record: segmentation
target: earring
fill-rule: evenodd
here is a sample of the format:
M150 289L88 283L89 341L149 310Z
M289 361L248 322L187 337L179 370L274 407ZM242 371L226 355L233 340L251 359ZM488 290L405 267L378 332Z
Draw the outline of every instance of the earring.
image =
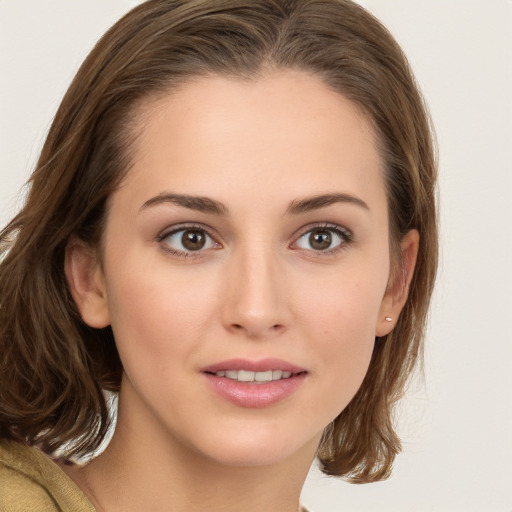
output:
M391 322L392 320L392 318L388 316L386 316L385 319L387 322Z

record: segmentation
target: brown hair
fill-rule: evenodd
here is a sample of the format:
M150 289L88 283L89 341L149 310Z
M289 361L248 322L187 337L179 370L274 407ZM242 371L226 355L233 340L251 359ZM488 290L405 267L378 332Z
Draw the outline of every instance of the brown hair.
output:
M51 452L72 441L69 455L85 454L97 448L106 434L110 416L103 390L119 391L122 368L110 328L95 330L84 324L70 295L63 268L65 246L73 234L95 247L101 239L107 199L129 169L138 110L143 101L197 76L215 73L248 79L255 78L266 69L301 69L319 76L326 84L362 107L372 121L378 135L386 171L392 254L403 236L413 227L420 232L420 248L408 300L392 333L377 340L368 373L355 398L324 432L318 455L323 471L361 483L387 478L400 444L392 423L392 406L402 395L406 381L420 357L426 317L437 267L437 238L435 196L436 164L428 115L404 54L387 30L367 11L348 0L150 0L133 9L104 35L81 66L59 108L29 183L30 189L25 206L0 235L0 437L22 440Z

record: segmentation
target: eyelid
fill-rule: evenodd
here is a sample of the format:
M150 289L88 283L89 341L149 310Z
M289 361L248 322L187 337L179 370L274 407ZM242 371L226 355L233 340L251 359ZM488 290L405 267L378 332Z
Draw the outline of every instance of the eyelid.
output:
M316 229L321 230L321 229L337 231L347 238L352 238L353 236L352 231L345 227L341 225L335 223L327 222L320 222L316 223L309 224L299 229L295 236L299 237L311 231Z
M327 222L321 222L308 225L301 228L295 236L292 246L298 242L303 236L312 231L319 230L333 231L343 238L344 242L331 249L319 250L310 249L310 250L299 248L296 250L301 250L320 257L327 256L337 253L337 252L345 249L353 243L354 239L352 231L345 227L338 224Z
M165 228L156 236L160 240L164 239L170 235L180 231L192 230L194 229L198 230L203 231L213 238L218 239L219 237L213 229L206 225L198 223L188 222L177 224Z
M166 228L157 235L156 239L160 244L167 238L174 234L181 232L179 231L195 230L204 232L212 240L215 245L214 249L218 249L222 247L222 245L219 241L219 236L210 228L202 224L192 223L184 223L182 224L177 224ZM161 248L167 252L177 256L188 257L198 257L212 248L195 251L183 251L176 249L174 249L167 245L167 246Z
M302 227L293 237L293 241L289 246L295 250L300 250L319 257L332 255L340 251L345 249L353 243L354 239L352 231L345 227L338 224L327 222L319 222ZM313 230L321 230L332 231L336 233L344 239L344 241L332 249L320 250L296 248L292 247L305 235ZM203 224L186 222L185 223L169 226L160 232L156 238L160 244L168 237L181 231L194 230L202 231L209 237L210 237L215 245L214 250L221 249L223 245L219 240L221 237L211 228ZM184 257L199 257L209 251L213 248L195 251L183 251L171 248L169 245L161 248L174 255Z

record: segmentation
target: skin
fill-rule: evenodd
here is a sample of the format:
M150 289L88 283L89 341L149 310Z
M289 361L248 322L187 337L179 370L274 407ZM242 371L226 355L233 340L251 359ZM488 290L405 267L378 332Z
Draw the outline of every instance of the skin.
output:
M359 388L367 370L376 337L390 332L407 297L390 282L391 269L387 209L382 163L370 122L356 105L326 87L318 78L296 71L271 72L253 82L214 76L195 80L164 97L149 101L142 116L133 167L110 201L101 255L74 238L66 252L66 275L84 321L95 328L111 324L124 368L116 433L106 451L83 468L65 469L101 511L153 510L196 511L256 510L297 512L300 492L324 428L343 410ZM256 361L266 357L281 358L308 371L302 385L283 401L260 409L240 407L219 396L208 386L200 368L237 356ZM155 199L169 193L207 197L223 204L230 213L222 215ZM162 237L186 223L211 234L202 250L179 254L181 235ZM344 194L353 198L290 214L290 203L324 194ZM401 242L407 273L412 275L419 236L414 230ZM341 232L329 231L333 241L327 250L318 250L309 239L310 232L325 234L325 223Z

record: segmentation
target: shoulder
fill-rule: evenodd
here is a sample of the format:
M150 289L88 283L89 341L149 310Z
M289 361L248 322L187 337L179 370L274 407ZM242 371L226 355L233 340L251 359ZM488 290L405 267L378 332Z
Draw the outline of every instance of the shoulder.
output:
M39 450L16 442L0 440L0 512L24 512L28 511L49 512L91 512L95 510L80 490L64 472L46 455Z

